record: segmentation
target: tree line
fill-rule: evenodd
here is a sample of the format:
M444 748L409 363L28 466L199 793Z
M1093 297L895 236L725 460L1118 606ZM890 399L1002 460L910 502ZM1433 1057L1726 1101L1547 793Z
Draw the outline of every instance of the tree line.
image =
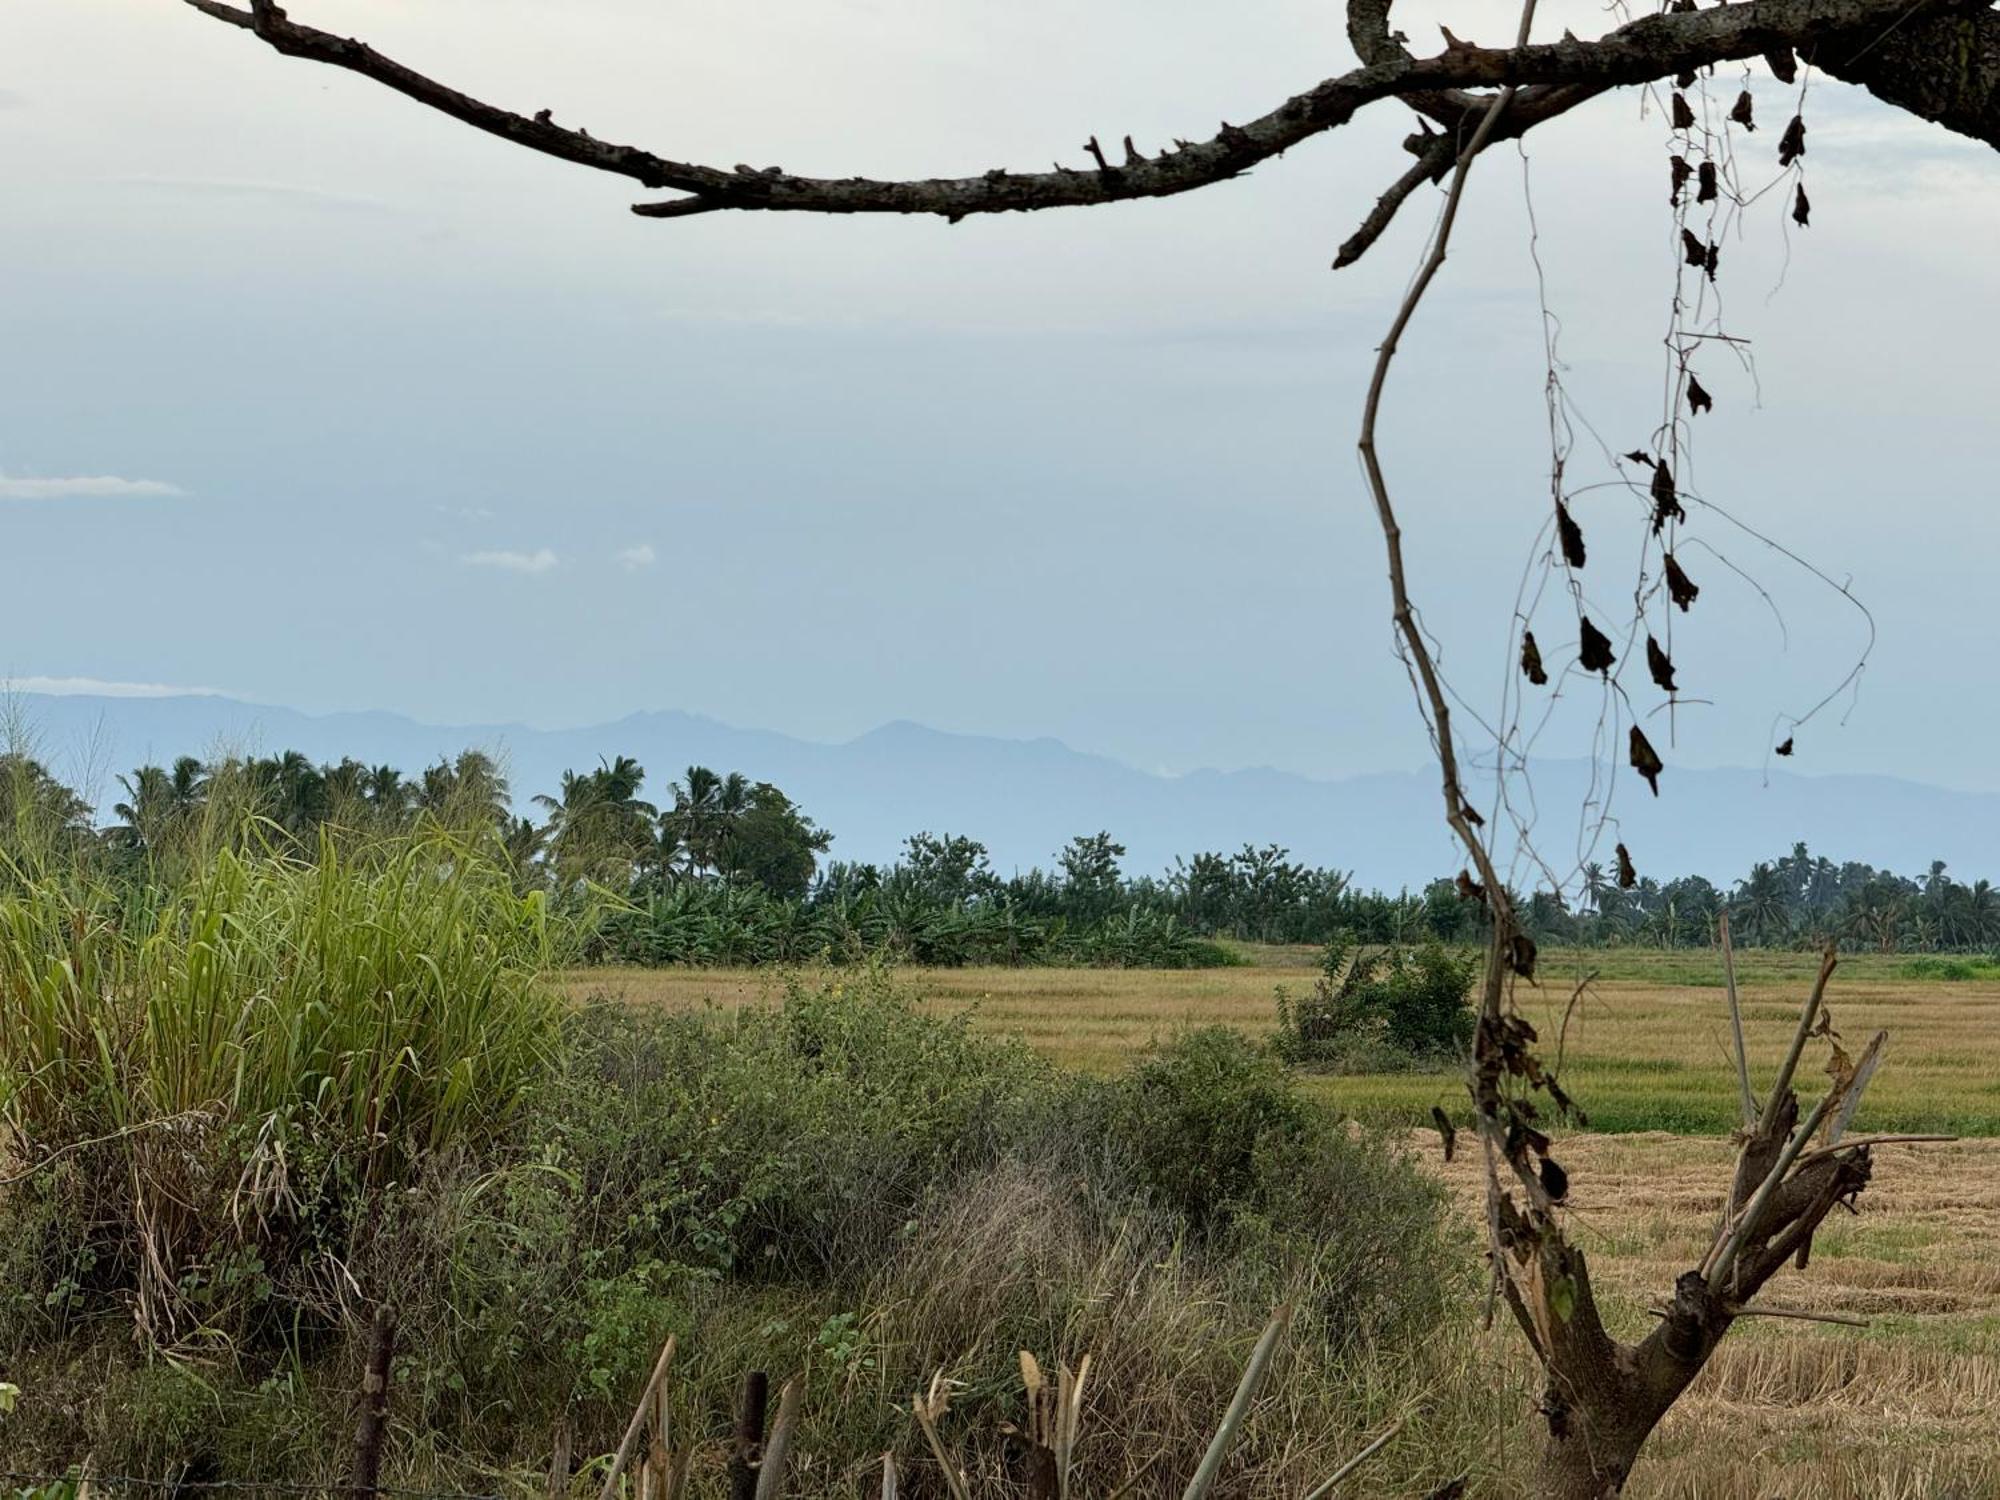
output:
M509 780L493 756L471 749L412 774L354 759L320 763L295 750L267 756L178 759L120 775L106 815L29 753L0 752L0 853L60 853L116 879L141 880L220 840L264 836L309 857L322 838L375 837L436 825L478 834L498 845L520 885L562 896L591 891L615 897L596 946L599 957L638 962L760 962L892 951L928 963L1064 961L1180 965L1228 961L1216 942L1417 944L1483 941L1487 909L1450 878L1395 892L1359 888L1345 871L1302 863L1277 844L1191 854L1159 874L1127 874L1124 847L1106 830L1078 835L1053 854L1052 868L1000 875L983 843L963 834L919 832L886 865L828 859L834 836L775 784L693 765L648 801L645 768L626 755L563 774L554 792L532 796L519 813ZM1813 855L1803 842L1725 887L1700 876L1622 882L1601 864L1585 866L1574 901L1544 890L1516 898L1537 941L1582 946L1707 947L1726 909L1738 942L1760 946L1840 945L1868 951L1986 951L2000 945L2000 894L1989 880L1959 881L1938 861L1918 877Z

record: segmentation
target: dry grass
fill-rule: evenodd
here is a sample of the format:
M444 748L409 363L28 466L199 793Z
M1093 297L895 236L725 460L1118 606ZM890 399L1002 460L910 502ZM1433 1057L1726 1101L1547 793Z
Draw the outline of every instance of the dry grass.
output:
M1549 954L1542 987L1522 999L1553 1054L1571 992L1584 971L1602 968L1569 1022L1565 1082L1599 1130L1723 1133L1736 1123L1719 967L1708 954ZM1102 1073L1120 1070L1147 1046L1183 1028L1221 1022L1261 1036L1274 1026L1274 987L1306 988L1312 979L1310 950L1264 949L1250 967L1180 972L1038 968L932 970L914 979L941 1007L973 1008L981 1025L1017 1035L1064 1066ZM1844 962L1830 996L1835 1023L1854 1051L1879 1027L1892 1033L1886 1066L1871 1089L1863 1123L1870 1129L2000 1135L2000 1071L1993 1066L2000 1027L2000 980L1949 982L1902 978L1900 961L1865 958ZM763 1003L777 990L776 976L754 970L600 969L572 975L572 991L604 993L635 1003L688 1007ZM1455 1070L1314 1079L1310 1089L1355 1118L1415 1125L1428 1117L1433 1103L1456 1109L1464 1095ZM1816 961L1809 955L1759 954L1744 958L1741 987L1754 1060L1767 1078L1775 1069Z

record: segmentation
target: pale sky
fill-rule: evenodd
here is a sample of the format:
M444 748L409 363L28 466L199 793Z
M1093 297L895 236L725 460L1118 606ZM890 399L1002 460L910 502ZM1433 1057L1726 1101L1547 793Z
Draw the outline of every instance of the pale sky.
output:
M1366 372L1436 207L1421 199L1360 267L1331 273L1331 253L1402 165L1409 112L1389 104L1237 182L1170 201L960 223L724 213L658 224L629 216L633 185L512 149L348 75L290 60L169 0L9 0L0 13L0 560L0 676L212 689L313 710L384 707L438 722L590 723L663 706L824 739L905 717L953 731L1058 738L1151 769L1268 764L1320 774L1415 766L1425 747L1389 637L1381 551L1352 450ZM1730 333L1752 341L1756 379L1718 354L1698 366L1718 404L1695 428L1701 492L1845 581L1874 613L1881 639L1845 727L1831 714L1800 733L1796 770L1869 770L1989 790L2000 664L1989 643L2000 157L1824 80L1807 97L1812 228L1792 230L1775 193L1751 209L1720 267ZM295 17L347 32L474 94L676 157L833 175L947 173L1081 163L1083 139L1202 137L1352 64L1329 0L1230 4L604 0L296 0ZM1509 146L1481 162L1453 256L1393 376L1382 449L1409 530L1414 588L1461 691L1483 711L1505 682L1504 626L1548 501L1543 355L1520 156ZM1533 202L1570 393L1615 451L1643 444L1657 422L1674 262L1662 122L1628 92L1531 136ZM1698 511L1683 551L1705 592L1674 631L1686 707L1669 762L1761 765L1777 713L1803 710L1843 678L1865 637L1858 615L1783 559ZM1582 504L1606 616L1628 606L1640 526L1621 497ZM1744 172L1764 180L1793 95L1761 76ZM1427 50L1426 15L1499 41L1503 7L1429 4L1398 19ZM1543 748L1583 755L1597 701L1583 693ZM1602 29L1596 6L1548 9L1544 31ZM1569 470L1579 486L1614 473L1586 435ZM1787 634L1752 587L1693 544L1714 545L1770 592ZM1547 650L1574 635L1560 610L1537 628Z

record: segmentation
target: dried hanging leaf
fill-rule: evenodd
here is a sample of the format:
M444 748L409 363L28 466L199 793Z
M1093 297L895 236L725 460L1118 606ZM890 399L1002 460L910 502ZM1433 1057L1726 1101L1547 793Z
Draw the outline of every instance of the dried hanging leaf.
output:
M1695 126L1696 118L1683 93L1677 91L1672 95L1671 106L1672 128L1677 131L1691 131Z
M1587 671L1598 671L1607 678L1615 660L1612 643L1586 616L1579 616L1580 645L1579 650L1579 663Z
M1775 754L1780 756L1789 757L1794 754L1794 738L1789 736L1775 748Z
M1713 398L1701 384L1698 377L1689 372L1686 396L1691 415L1700 414L1713 408Z
M1636 449L1623 455L1626 460L1638 464L1650 467L1655 464L1655 460L1647 454Z
M1585 567L1586 551L1582 533L1564 503L1557 501L1557 522L1560 545L1566 564L1574 570Z
M1442 1141L1444 1158L1447 1164L1451 1162L1455 1153L1456 1130L1449 1117L1441 1107L1434 1105L1431 1111L1431 1117L1439 1132Z
M1468 802L1462 800L1460 808L1461 816L1465 822L1474 827L1484 826L1485 821L1482 815Z
M1709 280L1714 283L1719 263L1719 245L1711 240L1706 247L1703 266Z
M1675 670L1670 657L1650 633L1647 642L1647 655L1650 674L1657 685L1664 691L1671 693L1677 691L1674 675Z
M1687 612L1699 593L1699 589L1680 566L1672 553L1664 555L1664 567L1670 598L1683 612Z
M1539 1171L1540 1181L1544 1191L1552 1202L1559 1203L1565 1199L1568 1193L1569 1183L1566 1172L1552 1158L1544 1156L1540 1162Z
M1654 795L1659 796L1658 779L1664 767L1655 750L1642 730L1635 724L1629 730L1630 763L1647 781Z
M1699 268L1706 266L1708 253L1706 244L1684 226L1681 231L1684 256L1687 264Z
M1621 842L1616 845L1617 883L1620 889L1633 889L1637 883L1636 871L1628 850L1625 844Z
M1662 460L1655 465L1650 491L1654 506L1652 528L1655 535L1660 534L1669 520L1685 520L1685 512L1678 499L1671 468Z
M1486 893L1485 888L1480 882L1471 877L1468 871L1461 869L1456 878L1456 889L1462 899L1473 901L1484 901Z
M1670 205L1678 206L1681 200L1681 194L1687 181L1693 174L1693 169L1683 155L1675 154L1670 159Z
M1796 185L1792 216L1794 222L1801 227L1809 227L1811 206L1802 182Z
M1714 161L1705 161L1699 166L1696 202L1712 202L1718 197L1718 173Z
M1532 630L1523 633L1521 652L1521 670L1533 686L1547 685L1548 676Z
M1538 951L1534 940L1525 933L1515 932L1510 940L1508 959L1510 969L1519 976L1533 982Z
M1783 45L1763 55L1763 59L1774 75L1780 82L1788 85L1796 81L1797 72L1796 60L1792 48L1788 45Z
M1805 137L1806 131L1802 116L1794 115L1785 130L1779 142L1778 153L1780 165L1788 167L1806 153Z
M1739 93L1729 115L1730 121L1741 126L1747 131L1755 131L1752 96L1747 89Z

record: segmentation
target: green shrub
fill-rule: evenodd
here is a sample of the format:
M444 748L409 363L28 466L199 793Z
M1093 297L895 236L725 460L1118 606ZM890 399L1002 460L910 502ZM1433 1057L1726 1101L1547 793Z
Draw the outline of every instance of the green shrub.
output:
M1140 1181L1173 1209L1197 1224L1206 1223L1229 1206L1248 1200L1258 1178L1259 1149L1272 1137L1295 1139L1304 1129L1307 1111L1281 1066L1237 1031L1213 1025L1188 1032L1139 1065L1122 1085L1117 1124L1134 1156Z
M1311 993L1296 1002L1283 987L1277 993L1278 1027L1274 1045L1282 1056L1301 1065L1383 1068L1384 1063L1428 1061L1462 1052L1471 1040L1474 1022L1469 993L1481 967L1477 955L1456 956L1435 942L1416 949L1389 948L1357 954L1343 937L1329 945Z
M1966 982L1991 978L1996 974L1996 965L1990 960L1947 958L1926 955L1907 960L1900 965L1900 976L1907 979L1955 982Z

